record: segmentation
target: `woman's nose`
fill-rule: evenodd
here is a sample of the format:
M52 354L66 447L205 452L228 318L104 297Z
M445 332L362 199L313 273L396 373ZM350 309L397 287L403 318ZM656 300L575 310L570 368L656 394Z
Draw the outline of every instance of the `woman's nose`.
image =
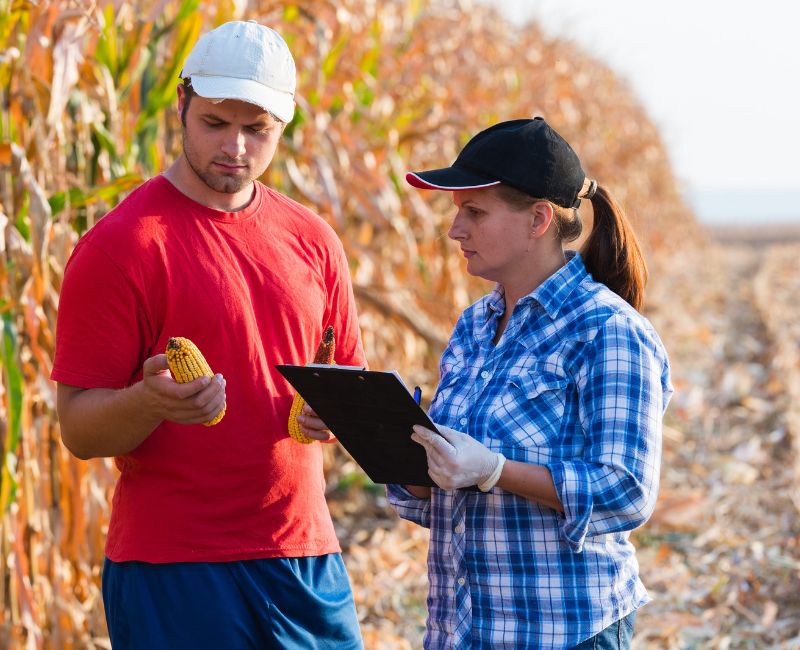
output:
M466 238L466 233L458 216L456 216L453 220L447 233L448 237L454 240L460 240Z

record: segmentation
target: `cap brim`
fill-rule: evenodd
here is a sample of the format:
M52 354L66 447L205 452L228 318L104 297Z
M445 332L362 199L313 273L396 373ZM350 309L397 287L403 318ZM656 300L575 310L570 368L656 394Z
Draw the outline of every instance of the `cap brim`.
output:
M273 89L249 79L192 75L191 80L192 87L197 95L207 99L229 99L238 100L254 104L269 112L282 121L288 123L293 119L295 104L294 99L291 93Z
M488 178L460 167L450 167L421 172L407 172L406 181L411 185L420 189L424 189L454 191L484 188L498 185L501 181Z

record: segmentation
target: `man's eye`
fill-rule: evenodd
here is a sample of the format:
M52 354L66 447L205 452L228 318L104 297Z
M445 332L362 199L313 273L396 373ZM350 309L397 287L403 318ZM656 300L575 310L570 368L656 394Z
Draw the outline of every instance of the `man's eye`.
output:
M206 122L206 125L210 128L218 128L224 125L224 123L220 122Z

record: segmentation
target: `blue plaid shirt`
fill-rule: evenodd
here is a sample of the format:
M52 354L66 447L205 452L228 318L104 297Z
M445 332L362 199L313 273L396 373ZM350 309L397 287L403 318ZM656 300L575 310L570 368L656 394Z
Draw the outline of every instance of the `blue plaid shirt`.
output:
M506 304L500 286L471 306L461 315L440 364L441 380L430 407L432 421L465 432L509 459L548 467L565 510L564 514L496 487L487 494L472 490L448 491L434 488L430 499L417 499L398 484L387 486L388 497L400 516L430 528L428 620L425 649L473 649L568 648L594 635L649 601L628 532L644 523L652 513L658 492L662 418L672 391L666 350L650 323L624 301L588 274L578 253L568 253L568 263L518 303L497 346L492 341Z

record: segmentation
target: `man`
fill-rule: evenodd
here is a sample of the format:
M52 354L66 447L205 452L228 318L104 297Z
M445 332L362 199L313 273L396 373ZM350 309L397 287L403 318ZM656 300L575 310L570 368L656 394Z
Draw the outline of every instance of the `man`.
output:
M103 597L114 650L164 648L362 648L351 590L325 499L320 444L300 444L287 436L287 421L293 393L274 365L309 362L328 324L334 326L338 363L362 365L364 361L348 268L340 241L322 218L256 180L270 164L282 133L294 112L295 64L286 44L276 32L254 22L228 22L200 38L185 63L176 95L183 126L183 153L168 170L138 188L80 239L67 266L61 294L53 378L58 384L58 407L63 443L79 458L114 456L120 472L113 499L103 574ZM164 351L172 335L193 340L217 374L179 385L170 375ZM321 441L330 435L313 412L305 417L304 433ZM202 426L228 403L224 418L214 426Z

